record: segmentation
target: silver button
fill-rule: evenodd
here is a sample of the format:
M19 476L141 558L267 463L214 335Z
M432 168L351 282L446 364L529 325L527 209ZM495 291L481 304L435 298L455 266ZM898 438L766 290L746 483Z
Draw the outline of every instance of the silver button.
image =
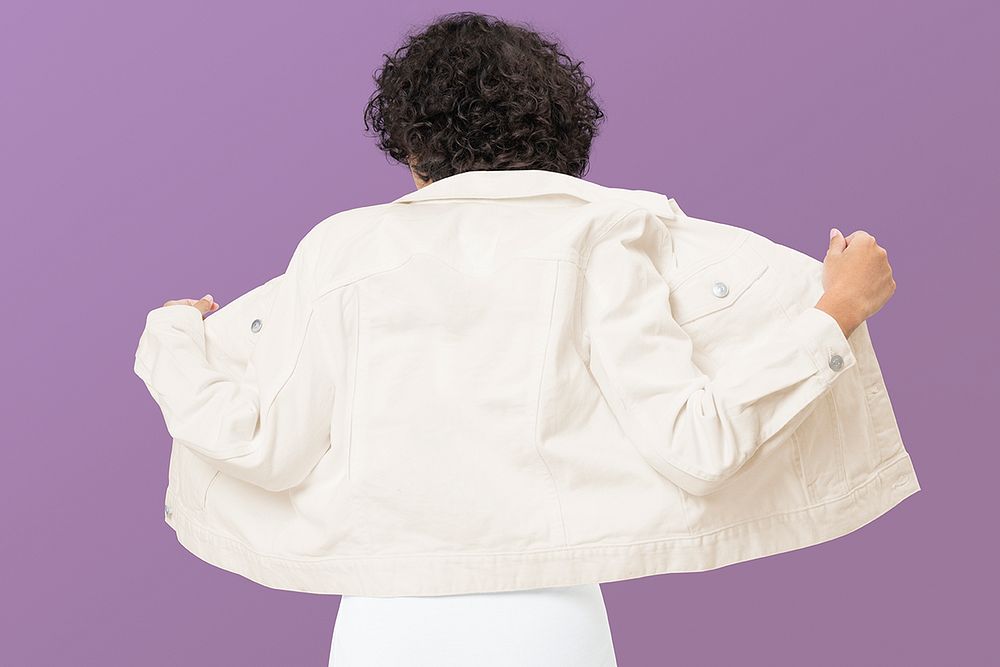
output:
M168 518L172 516L172 511L169 505L165 505L164 508L164 512L166 516Z
M841 370L844 364L843 359L839 354L833 354L830 359L829 366L832 370L837 371Z
M259 332L262 326L262 321L259 319L255 319L251 325L251 331L255 333Z
M714 283L713 288L713 294L717 297L721 298L727 296L729 292L728 286L723 282L719 281Z

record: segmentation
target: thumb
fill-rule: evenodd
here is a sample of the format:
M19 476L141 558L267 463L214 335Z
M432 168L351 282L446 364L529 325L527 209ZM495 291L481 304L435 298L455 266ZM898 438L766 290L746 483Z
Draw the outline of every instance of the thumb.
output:
M196 308L204 314L212 310L214 302L212 295L207 294L193 304Z
M829 251L834 252L841 252L847 247L847 243L841 232L836 228L831 228L830 233L830 238Z

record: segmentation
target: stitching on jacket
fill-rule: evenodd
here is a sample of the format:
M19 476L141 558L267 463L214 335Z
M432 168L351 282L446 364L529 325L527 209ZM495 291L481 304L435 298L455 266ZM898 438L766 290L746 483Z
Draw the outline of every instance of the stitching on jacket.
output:
M404 260L392 266L386 268L368 272L348 279L331 287L326 288L316 296L311 299L309 303L314 303L333 292L375 276L393 272L403 268L417 257L430 257L460 274L477 276L454 266L436 254L422 251L420 252L413 252ZM580 265L580 257L574 253L570 255L555 255L547 256L526 254L512 256L510 260L498 266L494 273L517 260L527 260L561 262L568 262L576 265Z
M360 288L356 288L354 296L355 300L355 321L354 325L355 331L354 359L349 402L350 412L347 416L347 479L351 480L351 460L353 451L354 427L356 406L358 366L361 358L360 339L361 318L360 309Z
M836 445L839 450L839 457L845 486L849 487L849 478L846 465L846 453L844 443L845 437L840 417L840 411L832 388L828 387L826 391L827 400L831 406L838 437Z
M571 263L578 274L577 278L578 284L574 296L572 330L573 346L579 359L589 373L590 344L589 333L584 327L582 314L583 294L585 284L584 275L579 264Z
M550 547L514 551L458 553L422 552L383 554L369 552L353 555L306 558L298 558L256 551L251 546L239 539L210 529L190 516L184 516L184 521L222 541L232 542L255 556L277 560L284 563L311 564L341 560L376 560L406 558L486 558L505 555L520 556L551 552L570 551L582 551L590 549L628 548L648 544L697 540L744 525L763 522L776 518L801 514L842 500L856 494L871 484L878 483L886 470L899 464L910 455L904 451L874 471L864 480L847 492L820 502L807 505L789 511L779 512L735 522L704 532L682 537L671 537L623 543L597 544L581 544L554 548ZM175 519L180 514L175 512Z
M807 503L815 502L810 486L806 477L804 462L804 454L801 441L794 429L790 435L792 447L792 452L798 465L798 475Z
M261 403L259 416L263 417L265 412L270 413L274 403L281 392L285 387L298 366L309 330L314 318L313 316L315 311L314 301L309 304L309 310L296 351L295 358L289 370L278 387L270 398L266 406ZM255 386L259 393L260 386L258 381Z
M862 387L864 395L863 403L871 438L869 445L866 449L866 453L868 457L869 466L875 466L879 463L877 434L871 407L869 400L869 387L865 384L864 375L860 369L861 360L857 360L859 367L859 383Z
M355 414L357 407L357 387L358 367L362 358L360 343L362 339L361 334L361 328L362 318L360 305L361 295L361 286L358 285L355 290L355 310L356 316L355 327L356 337L355 356L350 401L350 415L348 416L349 440L348 465L348 488L347 492L353 506L360 516L367 517L366 509L369 505L360 503L359 494L355 492L359 487L356 481L352 482L350 475L350 462L354 447L354 437ZM367 545L371 546L374 542L371 526L373 522L366 520L359 522L363 527Z
M609 224L603 229L598 234L594 241L590 244L581 258L581 269L586 272L593 249L619 224L637 212L651 212L642 207L634 207Z
M327 289L312 299L313 303L333 292L373 276L394 271L400 269L413 260L417 253L414 253L399 263L393 266L387 268L369 272L363 275L352 278Z
M761 278L767 271L769 267L765 265L743 285L733 280L729 294L731 298L723 302L716 299L712 301L705 301L700 308L700 313L696 310L694 314L689 313L681 315L682 319L675 318L678 324L685 325L734 306ZM678 293L681 287L677 286L670 288L671 294Z
M542 390L552 333L556 298L558 293L560 266L557 262L554 267L555 277L549 309L550 313L549 322L546 333L546 339L539 376L538 388L536 394L535 417L533 440L537 455L545 467L555 496L564 538L564 545L570 545L558 487L551 470L539 446L538 430Z
M750 233L746 233L730 249L721 254L712 256L706 259L701 263L689 268L686 273L682 273L674 279L668 279L668 283L672 290L676 290L689 280L694 277L702 271L710 267L729 259L738 252L746 245L757 257L760 262L766 265L768 264L765 258L750 245L747 245L750 237Z

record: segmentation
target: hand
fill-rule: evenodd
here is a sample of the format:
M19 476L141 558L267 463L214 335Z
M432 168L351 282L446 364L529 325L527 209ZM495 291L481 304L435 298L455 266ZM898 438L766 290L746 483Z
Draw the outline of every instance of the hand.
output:
M847 336L864 321L879 311L894 293L896 286L887 257L887 250L876 243L874 236L862 230L858 230L845 237L835 228L831 230L830 244L824 261L823 283L825 292L816 306L832 315L839 323Z
M178 305L188 305L193 306L199 310L203 316L208 313L213 312L219 308L219 304L215 302L211 294L207 294L200 299L190 299L170 300L164 303L163 306Z

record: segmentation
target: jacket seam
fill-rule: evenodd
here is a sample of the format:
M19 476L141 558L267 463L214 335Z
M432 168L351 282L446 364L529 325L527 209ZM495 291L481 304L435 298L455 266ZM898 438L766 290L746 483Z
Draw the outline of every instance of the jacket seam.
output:
M487 558L510 555L527 555L563 551L614 548L626 548L650 544L683 541L697 540L741 526L769 520L778 517L796 515L840 501L877 482L883 471L893 467L910 455L904 451L871 472L869 476L848 491L820 502L804 505L793 510L769 514L729 524L704 532L688 535L621 543L598 544L592 543L578 544L555 548L551 547L513 551L471 553L467 552L428 552L385 554L368 553L352 555L303 558L260 552L238 538L212 530L190 515L184 520L195 525L201 530L228 541L234 542L256 556L290 562L308 564L342 560L372 560L420 558Z
M604 227L589 245L581 260L581 268L585 273L588 267L593 249L609 234L621 223L632 216L635 212L646 212L649 210L642 207L634 207Z
M840 416L840 410L832 389L824 392L831 407L838 436L836 444L839 450L839 456L840 466L845 485L849 486L849 477L846 464L846 459L845 436Z
M317 294L308 299L310 305L334 292L372 277L401 269L417 257L432 257L458 273L467 274L469 273L446 261L436 254L422 251L412 252L403 260L389 267L364 273L348 279L331 287L326 287L321 291L317 290ZM555 255L551 256L517 255L513 256L510 261L528 259L526 260L557 262L566 262L580 267L580 256L574 252L574 257L560 256Z
M365 273L362 275L349 279L344 282L325 289L321 292L311 299L310 303L313 303L335 291L339 290L361 281L379 274L388 273L399 269L403 267L411 261L420 253L412 253L404 260L392 266L382 269Z
M296 349L295 358L290 368L278 387L274 390L273 394L269 399L266 406L261 402L259 406L259 418L263 419L265 413L270 413L275 402L295 372L295 370L299 365L303 350L305 346L305 341L309 335L311 326L313 322L315 310L315 300L310 302L308 314L306 316L306 322ZM259 381L254 383L254 387L259 393L260 385Z
M348 422L349 439L348 446L347 476L348 494L352 505L360 517L367 517L368 504L361 503L358 491L359 487L356 479L352 481L350 471L351 460L355 447L355 432L357 401L357 389L358 367L362 359L361 340L362 315L360 306L362 286L358 285L355 289L355 349L354 366L352 374L352 381ZM360 522L363 527L366 543L370 548L375 542L372 531L372 522L365 519Z
M798 475L803 492L807 502L814 502L814 495L811 490L806 476L804 460L804 453L802 445L797 433L793 430L790 435L790 440L792 448L792 452L796 460Z
M533 438L536 454L544 465L554 492L564 539L564 544L569 545L568 533L558 487L551 469L541 450L538 434L542 391L551 340L554 317L555 302L558 291L560 269L558 261L554 266L555 278L549 308L550 313L548 326L546 332L546 339L539 376L538 388L536 393L535 420Z
M863 402L867 420L866 429L872 436L872 441L866 449L866 453L869 466L877 466L878 462L877 457L878 449L877 435L871 406L869 400L869 387L865 382L864 375L859 370L860 384L865 397Z
M711 257L668 280L668 283L672 291L678 290L687 282L706 269L729 259L741 251L745 245L746 245L756 257L766 265L766 259L755 249L751 245L747 245L750 237L750 233L746 233L737 240L732 247L721 253Z
M347 441L346 445L347 451L347 479L351 480L351 462L353 449L355 413L357 393L357 369L360 359L360 330L361 326L360 303L360 289L356 289L354 294L355 300L355 317L354 356L349 403L349 413L347 417Z

